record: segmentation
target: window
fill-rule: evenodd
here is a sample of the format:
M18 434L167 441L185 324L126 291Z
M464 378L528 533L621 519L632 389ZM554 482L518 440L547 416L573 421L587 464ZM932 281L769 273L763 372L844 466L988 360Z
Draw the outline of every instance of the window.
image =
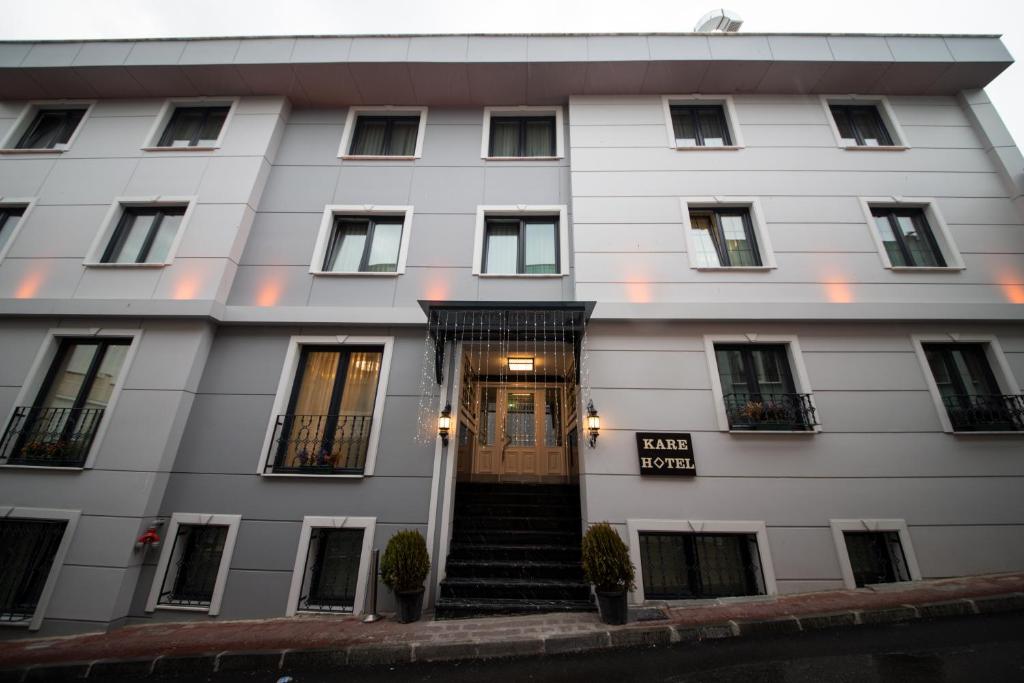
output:
M922 209L918 208L894 208L872 207L871 212L884 248L892 266L903 267L943 267L947 265Z
M183 205L172 207L126 207L100 259L100 263L117 264L161 264L165 263L178 234L186 209Z
M4 253L5 247L18 227L26 208L22 206L8 206L0 205L0 256Z
M719 147L732 145L731 137L722 105L671 105L672 125L676 147Z
M420 116L381 116L359 115L356 120L350 148L348 154L355 156L397 156L410 157L416 155L418 134L420 123Z
M323 263L323 272L397 272L402 241L404 217L363 217L337 216L335 220Z
M899 582L911 580L908 563L897 531L844 531L843 536L856 588L872 584Z
M17 407L0 444L0 464L64 467L80 467L84 465L106 408L109 403L129 349L130 340L115 338L64 339L60 341L56 355L46 375L33 405Z
M485 238L482 272L489 274L556 274L560 273L559 218L552 216L531 216L527 217L490 217L486 219Z
M831 104L829 107L842 144L848 146L864 146L868 147L891 146L895 144L882 118L876 105L845 105Z
M694 253L693 258L696 267L756 267L762 264L749 210L741 208L721 209L693 209L689 211L691 233L693 238Z
M229 530L228 526L180 524L174 538L171 553L171 566L166 573L157 604L164 605L210 607Z
M1024 429L1024 395L1004 395L988 361L985 345L980 343L924 343L923 350L944 407L954 431L1014 431Z
M77 108L41 108L35 111L35 115L15 145L16 149L65 149L69 144L71 139L85 115L87 107Z
M354 474L363 472L369 448L384 349L378 346L326 346L308 345L301 348L296 374L286 414L278 416L268 460L268 471L315 474Z
M214 147L217 143L231 107L227 106L177 106L156 145L160 147Z
M318 527L311 530L298 609L302 611L353 612L355 608L361 558L365 530L361 528L328 528Z
M682 599L756 595L766 593L756 534L666 533L639 532L642 579L645 599Z
M490 120L489 145L488 157L556 157L556 116L499 116L491 115Z
M0 519L0 623L28 624L32 622L40 603L68 525L68 520L9 518Z
M716 344L714 348L719 379L730 430L810 430L816 423L815 411L809 394L797 393L788 358L786 344Z

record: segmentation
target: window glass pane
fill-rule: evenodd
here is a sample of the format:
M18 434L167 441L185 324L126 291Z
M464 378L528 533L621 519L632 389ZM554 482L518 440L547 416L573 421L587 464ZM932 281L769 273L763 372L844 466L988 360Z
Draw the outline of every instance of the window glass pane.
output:
M350 352L339 414L346 416L372 416L375 402L379 375L382 358L382 353L378 351Z
M0 565L0 622L13 623L31 619L39 601L65 530L66 521L8 519L0 519Z
M161 263L165 261L176 236L182 219L182 214L172 213L164 213L160 225L147 254L145 260L146 263Z
M723 394L749 394L747 379L746 361L739 349L716 349L716 356Z
M660 599L709 598L761 594L765 592L755 536L747 534L640 533L641 570L643 575L645 598Z
M411 121L394 121L392 126L390 142L390 146L387 154L395 156L411 156L415 155L416 140L418 129L418 120Z
M305 365L302 375L299 380L300 385L292 412L297 415L326 415L329 411L340 355L339 351L326 349L322 350L304 349Z
M959 390L950 375L943 353L940 349L926 347L926 355L933 377L942 396L954 396L959 394Z
M553 388L549 388L545 390L545 414L544 418L545 428L545 445L549 447L554 447L561 446L562 440L561 405L560 390Z
M488 225L485 262L485 272L497 274L513 274L517 273L518 241L519 228L518 223L492 223Z
M857 587L862 587L866 585L910 580L904 555L897 532L843 532L851 566Z
M177 560L172 591L164 602L172 604L209 604L213 595L228 529L224 526L188 526L175 542L183 544Z
M109 344L87 395L83 408L103 408L107 406L128 352L129 344Z
M690 147L697 146L697 136L692 113L690 109L673 110L672 117L675 138L677 147Z
M536 274L550 274L557 273L556 254L556 234L557 226L553 223L542 223L528 222L525 227L525 246L524 265L525 273Z
M725 239L725 245L728 253L731 266L760 266L760 260L754 244L750 241L746 226L745 216L730 214L719 214L719 219Z
M535 445L536 438L534 394L530 392L508 392L507 397L508 404L505 423L506 439L510 447L531 447Z
M854 146L858 144L851 120L846 109L834 106L831 109L834 121L839 132L843 144L847 146Z
M403 227L402 223L375 223L373 237L367 264L367 270L371 272L397 272L397 267Z
M721 110L714 108L701 108L697 110L704 146L723 146L728 144L726 131Z
M0 207L0 250L2 250L6 243L10 238L17 226L20 220L24 210L19 208Z
M187 147L192 145L192 139L198 135L202 124L204 113L203 108L178 108L175 112L169 125L169 129L161 141L161 146L174 147Z
M366 117L358 117L350 151L354 155L384 155L385 134L387 126L386 120L380 119L373 119Z
M697 573L699 577L702 596L707 597L745 595L760 592L752 589L751 583L752 567L748 565L748 554L750 549L745 536L737 534L722 535L694 534L693 543L697 564Z
M229 107L209 108L205 122L200 131L197 146L212 146L216 143L228 113Z
M481 444L487 446L495 446L497 423L496 419L497 413L497 387L486 387L483 392L481 403L481 410L482 414L480 423L481 427Z
M888 214L875 215L875 222L884 247L892 265L895 266L904 266L908 265L906 260L893 232Z
M667 599L693 597L695 591L690 584L688 567L684 543L686 538L681 534L663 534L641 533L639 536L640 544L641 566L645 597L649 599Z
M860 107L855 109L852 114L853 123L861 135L866 146L878 146L891 144L887 133L884 128L879 115L874 107Z
M518 120L500 119L493 119L490 144L490 155L496 157L509 157L518 156L519 134L520 127Z
M37 113L35 118L21 139L16 146L25 149L50 149L62 144L66 144L84 115L84 110L42 110Z
M311 536L309 553L313 560L309 573L311 577L305 607L326 610L351 611L354 605L364 530L360 529L335 529L317 528Z
M699 267L716 267L722 265L715 244L714 226L712 216L705 214L696 214L690 213L693 240L695 249L693 256L695 264Z
M525 123L526 129L526 145L525 156L555 156L555 139L554 120L545 118L528 118Z
M368 229L368 222L345 222L339 224L335 231L333 244L329 246L325 270L332 272L358 272L365 246Z
M1001 393L992 376L990 367L983 349L979 347L954 347L950 351L955 366L963 381L965 387L970 395L992 395Z
M902 234L904 243L912 258L912 265L925 267L943 265L939 261L925 232L929 229L922 216L897 215L896 220Z
M96 343L68 343L67 351L63 355L58 368L49 387L44 388L46 392L40 405L45 408L71 408L86 381L89 367L100 346Z
M105 261L112 263L135 263L146 240L155 218L155 213L145 213L127 212L125 216L120 233L114 236L115 242L113 252Z
M759 391L765 394L776 394L793 393L793 389L788 380L788 362L786 358L784 349L776 347L763 347L751 349L756 379Z

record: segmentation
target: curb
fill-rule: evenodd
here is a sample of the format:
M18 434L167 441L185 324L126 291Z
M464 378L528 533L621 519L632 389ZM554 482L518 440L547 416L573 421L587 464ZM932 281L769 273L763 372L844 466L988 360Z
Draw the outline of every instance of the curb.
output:
M639 647L654 648L677 644L738 637L784 635L842 627L903 623L923 619L970 616L1024 611L1024 592L1000 595L864 610L853 610L797 616L787 615L765 620L729 621L697 625L673 624L645 625L517 639L365 644L351 645L334 649L306 650L295 649L252 651L232 651L175 657L159 655L152 658L35 665L21 668L0 670L0 683L26 683L43 681L163 678L170 677L198 678L223 672L256 671L316 672L348 667L390 666L423 662L445 662L463 660L555 655L596 650Z

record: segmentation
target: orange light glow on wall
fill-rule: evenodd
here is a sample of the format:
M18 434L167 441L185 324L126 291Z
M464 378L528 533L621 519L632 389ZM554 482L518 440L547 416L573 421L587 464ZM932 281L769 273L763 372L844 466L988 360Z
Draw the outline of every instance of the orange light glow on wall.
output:
M630 282L626 283L626 296L631 303L647 303L651 302L652 298L650 283L636 281L638 282Z
M1004 294L1009 302L1015 304L1024 304L1024 284L1022 284L1011 282L1005 282L1000 285L1004 293Z
M257 293L256 302L258 306L265 307L275 306L280 298L281 292L281 282L274 279L263 284Z
M427 300L436 301L442 301L448 299L448 288L444 282L439 281L437 282L433 282L428 284L425 296Z
M193 275L182 278L176 285L172 294L172 298L176 300L190 300L195 298L199 291L200 283L198 276Z
M837 279L833 278L825 281L825 292L828 300L833 303L849 303L853 302L854 298L850 285Z
M44 280L44 272L37 270L28 274L21 282L18 286L15 292L15 298L21 299L34 298Z

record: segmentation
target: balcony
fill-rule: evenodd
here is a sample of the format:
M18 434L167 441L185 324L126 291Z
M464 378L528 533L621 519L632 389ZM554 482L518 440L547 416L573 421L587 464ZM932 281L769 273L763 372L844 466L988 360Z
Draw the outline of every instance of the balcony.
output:
M1024 431L1024 395L949 395L942 398L954 431L961 432L992 431Z
M290 414L277 417L268 455L265 473L331 475L362 474L365 465L373 419L372 415L300 415Z
M17 465L79 468L84 466L96 433L104 412L103 408L39 408L28 406L17 407L0 442L0 465Z
M818 424L815 410L810 394L742 394L732 393L723 396L730 429L734 431L810 431Z

